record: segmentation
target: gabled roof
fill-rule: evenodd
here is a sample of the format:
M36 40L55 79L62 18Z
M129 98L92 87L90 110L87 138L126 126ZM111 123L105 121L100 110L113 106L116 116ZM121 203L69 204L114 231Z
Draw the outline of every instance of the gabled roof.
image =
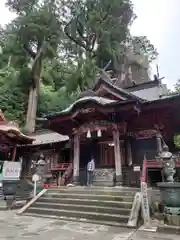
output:
M34 135L30 136L33 137L35 139L33 143L29 144L26 144L27 147L27 145L30 146L45 145L45 144L54 143L64 142L69 140L69 137L65 135L62 135L56 132L48 130L43 130L45 131L38 131L32 134ZM23 144L22 146L24 146Z
M100 78L93 88L90 92L91 92L89 96L82 97L76 101L67 108L59 112L45 116L45 118L50 119L51 119L57 116L68 115L70 115L79 108L79 109L83 107L84 104L86 104L86 108L88 103L90 104L93 103L100 106L100 107L117 106L124 105L132 103L142 103L146 101L129 92L112 84L108 81L101 78ZM103 90L103 95L102 93Z
M101 96L102 91L105 94L109 94L115 97L116 97L117 100L133 100L137 101L144 102L144 100L136 96L130 92L129 92L124 89L118 87L114 85L108 81L104 79L100 78L98 82L97 82L93 88L93 91L97 94L95 95Z
M2 122L4 123L0 122L0 133L3 133L8 136L12 139L16 139L14 140L22 143L32 143L34 139L22 133L18 127L14 124L10 122L11 123Z
M129 92L137 91L139 90L151 88L157 86L159 86L161 83L161 79L157 79L149 81L138 83L140 84L136 84L132 86L125 87L125 90Z

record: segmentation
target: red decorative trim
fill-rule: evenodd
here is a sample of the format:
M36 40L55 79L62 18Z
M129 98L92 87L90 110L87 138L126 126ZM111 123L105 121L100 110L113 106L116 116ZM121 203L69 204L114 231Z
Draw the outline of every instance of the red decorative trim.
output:
M66 170L70 165L70 163L62 163L58 164L52 164L51 167L51 171L60 170Z
M147 173L147 160L144 159L143 164L141 178L141 182L145 182L146 184L147 179L147 175L146 177Z
M142 173L141 178L141 182L147 182L147 170L152 168L161 169L162 167L162 165L159 160L154 159L150 160L148 160L144 159L143 162ZM176 159L176 167L179 168L180 168L180 159Z

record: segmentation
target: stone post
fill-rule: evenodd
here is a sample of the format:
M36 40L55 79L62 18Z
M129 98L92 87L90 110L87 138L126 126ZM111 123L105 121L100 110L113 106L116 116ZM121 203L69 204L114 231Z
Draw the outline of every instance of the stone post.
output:
M117 186L121 186L122 184L122 166L120 148L119 132L118 130L113 130L113 136L114 148L115 160L115 164L116 180L116 184Z
M79 137L76 133L76 135L74 135L74 142L73 157L73 180L74 184L78 184L79 182L79 166L80 150L80 146Z

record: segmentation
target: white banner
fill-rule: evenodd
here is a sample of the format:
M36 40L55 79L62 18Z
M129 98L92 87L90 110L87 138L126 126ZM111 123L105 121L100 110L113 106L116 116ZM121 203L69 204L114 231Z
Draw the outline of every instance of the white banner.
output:
M21 162L5 161L3 167L2 173L4 181L5 180L9 180L7 179L12 180L10 179L14 180L18 180L20 178L21 168Z

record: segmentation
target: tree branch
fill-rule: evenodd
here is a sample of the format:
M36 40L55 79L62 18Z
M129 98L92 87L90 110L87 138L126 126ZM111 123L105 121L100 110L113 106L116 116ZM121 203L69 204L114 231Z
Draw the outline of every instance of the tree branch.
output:
M25 51L29 54L31 58L35 59L36 55L36 53L31 50L27 44L24 44L23 47Z
M73 19L65 26L64 31L66 35L70 40L74 42L81 47L87 51L94 54L92 55L95 56L96 56L95 52L94 52L86 46L87 45L83 43L83 42L76 39L72 37L69 33L68 28L74 19ZM79 31L78 27L76 30ZM82 37L81 34L80 35L79 33L80 37ZM86 42L87 44L87 39ZM84 37L83 38L84 40Z

